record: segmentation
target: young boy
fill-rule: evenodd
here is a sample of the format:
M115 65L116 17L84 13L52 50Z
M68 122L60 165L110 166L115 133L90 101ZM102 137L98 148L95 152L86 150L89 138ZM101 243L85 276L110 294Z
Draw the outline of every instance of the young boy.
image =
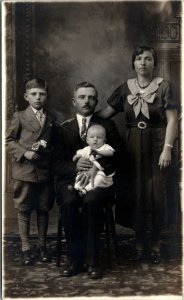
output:
M94 187L93 187L91 182L90 182L84 187L81 185L80 180L80 173L78 173L76 179L74 187L75 189L80 191L82 194L86 194L86 192L98 187L110 187L113 183L113 176L116 172L112 172L112 165L110 169L104 170L100 164L95 160L98 158L102 157L102 156L111 158L114 154L115 150L109 145L105 144L106 138L106 131L104 127L100 125L95 124L95 125L90 126L87 132L87 136L86 139L88 146L84 148L77 151L75 156L73 158L74 162L75 161L81 157L83 157L90 160L93 164L95 164L98 169L97 173L94 179Z
M29 104L26 110L15 112L10 126L8 129L6 140L7 149L13 158L12 172L14 181L13 185L14 201L15 207L18 212L18 223L22 246L21 260L22 264L27 266L33 264L33 256L29 239L30 221L32 211L35 209L37 213L38 241L38 249L39 257L41 262L50 262L50 257L46 248L46 239L49 217L48 212L53 202L52 196L53 188L51 182L51 159L53 146L54 130L54 125L53 120L49 113L44 107L47 100L48 87L46 82L41 79L32 79L26 83L24 98Z

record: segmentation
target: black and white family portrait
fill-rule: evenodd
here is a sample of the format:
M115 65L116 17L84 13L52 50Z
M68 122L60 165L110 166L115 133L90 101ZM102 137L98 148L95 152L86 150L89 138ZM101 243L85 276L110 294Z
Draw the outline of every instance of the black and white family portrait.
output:
M14 1L4 0L2 4L2 60L3 150L3 194L2 223L3 229L2 256L2 299L32 299L39 298L80 299L113 298L135 300L145 299L182 300L182 208L181 204L182 180L181 94L182 1Z

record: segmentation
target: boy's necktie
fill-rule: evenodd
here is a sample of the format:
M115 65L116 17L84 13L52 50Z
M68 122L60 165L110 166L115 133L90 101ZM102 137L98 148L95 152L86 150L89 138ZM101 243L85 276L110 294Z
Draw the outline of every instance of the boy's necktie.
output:
M43 112L37 111L36 114L36 116L41 126L42 127L45 121L45 114L41 113Z
M80 133L81 137L81 138L84 142L86 138L86 129L87 131L86 124L86 120L87 120L84 116L82 119L82 120L81 135Z

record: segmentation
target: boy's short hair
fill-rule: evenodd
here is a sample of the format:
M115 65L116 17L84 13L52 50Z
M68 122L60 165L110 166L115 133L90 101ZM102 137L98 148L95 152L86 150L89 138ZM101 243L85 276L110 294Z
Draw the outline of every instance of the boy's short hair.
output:
M79 88L93 88L95 90L96 94L96 98L98 98L98 93L94 85L88 82L82 82L78 84L77 84L75 88L74 89L74 96L75 94Z
M25 90L28 90L34 88L40 88L45 90L48 91L48 85L46 81L42 79L38 78L36 78L29 80L25 85Z

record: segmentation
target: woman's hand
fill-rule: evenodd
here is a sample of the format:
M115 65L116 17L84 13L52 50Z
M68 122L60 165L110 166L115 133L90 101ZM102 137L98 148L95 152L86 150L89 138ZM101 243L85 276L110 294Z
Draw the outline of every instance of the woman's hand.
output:
M165 147L161 154L159 159L159 163L160 169L167 167L171 164L171 150L172 149L168 148Z
M76 167L76 170L79 171L88 171L92 166L92 164L89 160L82 157L78 160Z
M170 109L166 110L167 125L166 129L165 144L162 152L160 156L159 161L160 169L164 168L170 165L171 163L171 151L174 140L176 136L177 130L177 110L175 109Z
M78 177L78 181L80 181L80 185L84 188L89 182L91 179L91 184L93 188L94 186L94 179L97 173L98 169L93 163L92 169L91 167L87 172L82 172Z

